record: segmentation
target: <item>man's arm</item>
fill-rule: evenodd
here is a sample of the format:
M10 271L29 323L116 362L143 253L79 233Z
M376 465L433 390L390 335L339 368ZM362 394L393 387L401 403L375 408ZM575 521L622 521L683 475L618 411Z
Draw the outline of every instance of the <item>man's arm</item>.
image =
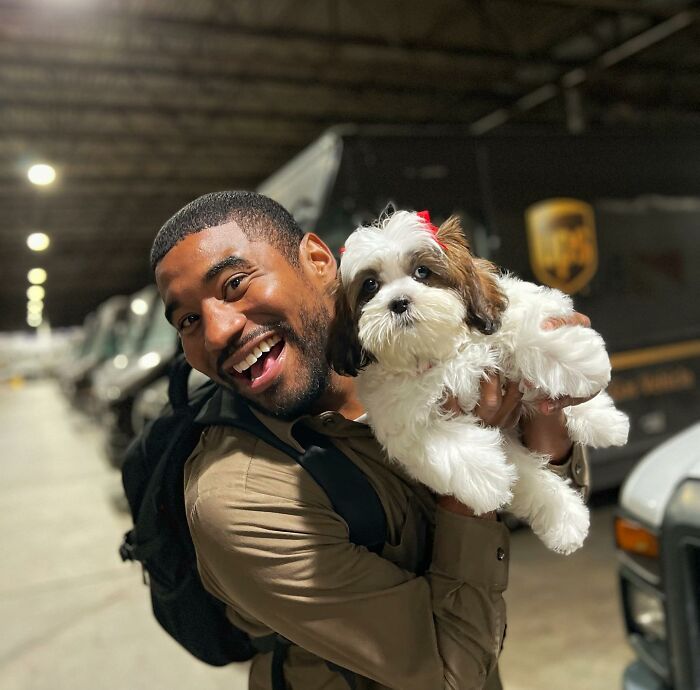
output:
M426 577L417 577L384 559L350 543L346 524L333 510L326 495L296 463L275 458L275 463L259 458L249 462L244 495L234 494L226 487L213 488L198 497L188 517L203 580L213 594L314 654L393 688L403 690L480 689L496 663L504 631L505 611L502 595L507 583L508 557L508 533L503 525L495 521L463 516L438 508L432 564Z

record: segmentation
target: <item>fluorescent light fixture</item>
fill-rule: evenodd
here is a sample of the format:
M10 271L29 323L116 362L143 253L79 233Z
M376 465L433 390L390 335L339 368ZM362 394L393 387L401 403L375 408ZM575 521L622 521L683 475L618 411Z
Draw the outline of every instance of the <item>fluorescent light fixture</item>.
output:
M28 271L27 278L30 283L34 285L40 285L46 282L47 278L47 272L42 268L33 268Z
M44 306L43 301L29 301L27 304L27 310L28 314L41 314L43 310Z
M28 169L27 176L29 181L38 186L44 186L52 184L56 177L56 172L52 165L43 163L33 165Z
M130 307L132 312L137 315L143 315L147 313L149 308L148 303L144 299L140 298L136 298L131 301Z
M29 234L26 241L29 248L34 251L39 252L46 250L50 243L50 239L47 234L40 232Z
M40 314L28 313L26 320L28 325L32 327L38 327L42 322L42 317Z
M32 285L27 289L26 293L28 300L33 301L39 301L44 299L45 295L45 290L42 286L38 285Z

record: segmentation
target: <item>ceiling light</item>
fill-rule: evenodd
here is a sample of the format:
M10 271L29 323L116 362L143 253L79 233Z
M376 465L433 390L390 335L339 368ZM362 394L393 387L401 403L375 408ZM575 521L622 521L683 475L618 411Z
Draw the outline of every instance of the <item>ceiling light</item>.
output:
M140 357L137 363L139 368L143 370L154 368L160 364L161 360L161 356L156 352L151 351L145 354Z
M140 298L136 298L131 301L130 307L132 312L137 315L143 315L147 313L149 308L148 304L145 299Z
M55 169L50 164L35 164L28 169L27 176L30 182L36 185L43 186L49 185L54 182L56 175Z
M48 235L40 232L30 234L27 238L27 245L31 250L39 252L47 249L50 243L50 239Z
M37 285L43 284L47 278L47 272L42 268L33 268L28 271L27 277L28 281L32 284Z
M44 305L43 301L29 301L27 304L27 310L28 314L41 314L43 310Z
M27 298L31 301L36 301L43 300L45 296L45 290L42 286L38 285L31 285L26 292Z
M42 317L40 314L28 313L26 320L28 325L34 327L38 327L42 322Z
M115 355L113 362L113 366L118 369L125 369L128 365L129 361L127 356L122 353Z

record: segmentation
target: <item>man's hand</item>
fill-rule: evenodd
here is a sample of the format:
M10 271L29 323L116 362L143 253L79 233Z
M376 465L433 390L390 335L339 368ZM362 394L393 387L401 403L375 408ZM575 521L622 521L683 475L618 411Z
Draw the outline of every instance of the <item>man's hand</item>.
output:
M565 424L563 408L585 402L593 397L575 398L567 396L555 400L543 398L537 403L538 413L527 419L522 419L521 425L523 442L529 449L542 454L549 455L554 463L561 462L569 455L572 446ZM482 382L480 399L475 412L486 424L503 428L513 428L520 420L522 412L521 403L522 395L516 382L509 382L502 391L498 377L492 376ZM551 330L564 326L577 326L590 327L591 321L586 315L575 312L567 317L552 317L542 323L543 330Z
M555 400L544 398L538 402L538 413L527 419L522 419L522 395L517 382L509 382L502 388L498 375L491 375L482 380L479 401L474 412L486 425L509 429L521 423L522 437L524 444L532 451L550 456L553 463L563 462L570 454L572 443L568 435L562 410L566 407L586 402L590 397L582 398L563 397ZM551 330L564 326L576 326L591 327L590 319L584 314L575 312L565 317L552 317L542 323L542 330ZM438 500L439 505L448 510L464 515L473 515L473 511L450 496L441 496ZM450 396L443 405L443 410L460 413L461 409L456 399ZM495 513L489 513L479 517L495 517Z

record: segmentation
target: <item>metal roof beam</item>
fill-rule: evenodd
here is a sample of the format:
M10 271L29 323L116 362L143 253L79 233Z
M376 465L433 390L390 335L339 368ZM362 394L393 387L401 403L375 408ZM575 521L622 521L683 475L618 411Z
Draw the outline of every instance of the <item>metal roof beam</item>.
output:
M614 14L634 14L648 16L653 18L662 19L671 16L688 4L687 2L668 2L664 5L657 3L650 3L639 0L504 0L518 5L553 7L584 10L593 10L601 13Z

